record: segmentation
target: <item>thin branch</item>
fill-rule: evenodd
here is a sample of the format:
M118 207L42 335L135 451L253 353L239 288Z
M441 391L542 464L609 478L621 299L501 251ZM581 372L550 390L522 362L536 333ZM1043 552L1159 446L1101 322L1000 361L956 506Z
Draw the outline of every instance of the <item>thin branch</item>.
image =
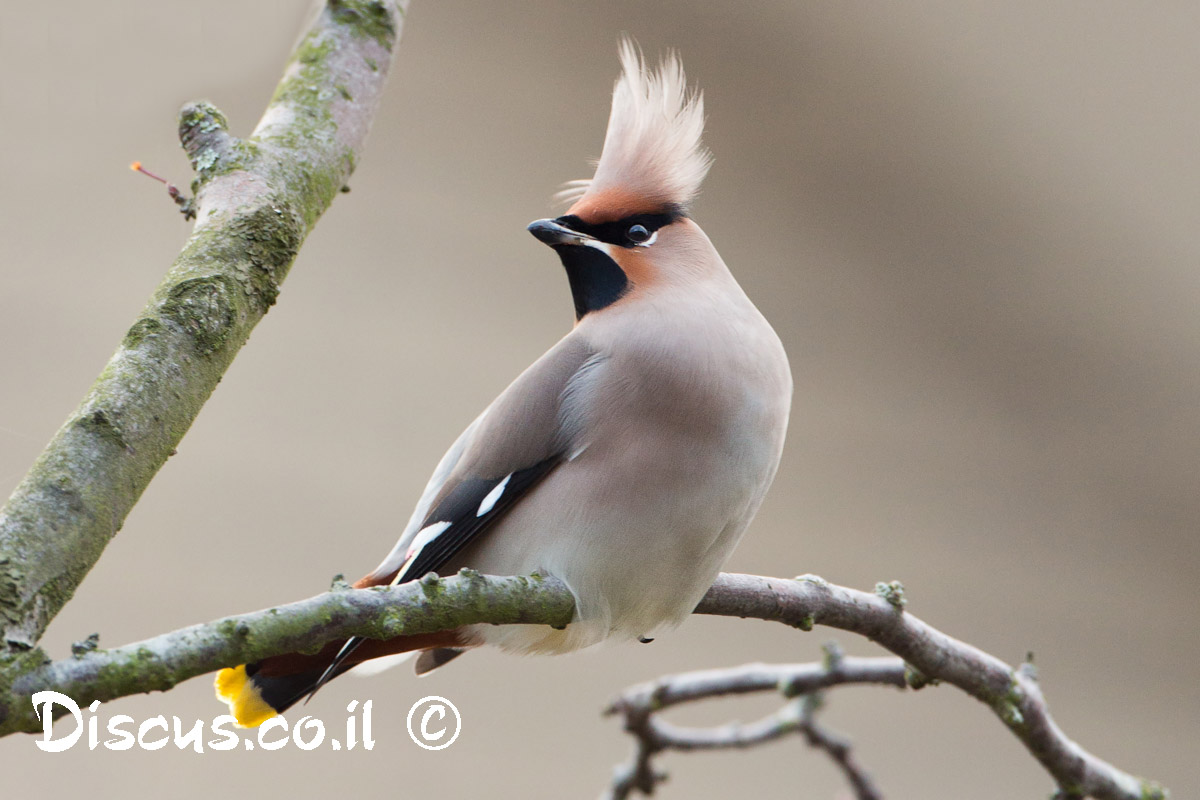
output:
M1061 792L1078 797L1092 796L1104 800L1162 800L1167 791L1155 782L1137 778L1092 755L1066 736L1050 716L1048 706L1031 670L1019 670L973 646L950 637L905 611L907 601L899 583L879 584L873 594L831 584L817 576L805 575L793 580L722 573L699 604L695 613L772 620L808 631L815 623L854 632L869 638L904 659L910 667L908 677L911 686L934 680L951 683L987 705L1055 779Z
M872 778L854 755L849 741L818 723L814 718L815 696L797 701L801 709L799 731L805 738L810 747L824 750L841 770L854 791L857 800L883 800L883 794L875 785Z
M847 778L858 800L883 800L883 795L874 784L873 780L853 755L849 741L821 725L806 710L808 697L791 702L768 716L750 724L731 724L709 729L679 728L654 717L650 723L655 751L670 749L682 751L720 749L743 749L770 742L791 734L802 734L810 747L826 752ZM665 779L665 775L659 774L659 780Z
M896 658L849 658L831 650L824 664L765 665L751 664L736 668L699 671L669 676L625 690L606 710L606 714L622 714L626 731L634 737L634 752L629 762L615 769L611 785L604 797L623 800L636 790L648 795L668 776L655 768L652 757L666 750L687 751L752 747L793 734L802 734L810 746L825 751L846 776L860 800L878 800L882 797L865 771L852 756L848 741L819 725L814 717L820 690L839 685L878 684L907 688L905 662ZM756 722L707 728L686 728L670 724L655 715L672 706L697 700L771 690L798 699Z
M79 648L74 657L36 666L15 680L12 692L0 696L0 735L18 731L35 732L43 730L29 699L34 692L47 689L59 691L85 706L96 700L105 701L134 694L168 690L184 680L225 667L284 653L315 652L328 642L356 635L385 640L400 635L437 632L475 623L546 624L564 628L573 615L573 597L560 580L536 577L484 577L468 569L457 576L440 580L435 574L400 586L330 592L287 605L213 621L110 650Z
M648 796L653 794L657 785L668 780L668 773L655 769L652 759L659 751L655 746L655 735L649 731L626 726L626 731L634 736L635 749L633 755L628 763L617 766L614 770L610 787L601 796L601 800L627 800L636 790Z
M193 185L198 222L183 250L76 411L66 421L0 511L0 672L7 672L33 646L103 552L154 475L172 453L258 321L272 305L306 235L349 178L361 150L394 56L406 0L329 0L303 36L259 125L247 140L232 137L222 113L206 102L185 106L180 117L180 138L197 174Z
M67 659L47 666L39 650L15 659L9 691L0 686L0 733L35 729L30 694L39 689L69 688L76 700L112 698L169 687L180 680L225 666L290 652L313 652L332 640L359 634L378 638L451 629L470 623L566 624L574 598L562 583L553 579L498 578L468 574L436 581L426 580L396 588L337 591L296 604L171 633L113 651L84 652L82 659L93 679ZM858 633L883 645L905 661L904 679L914 688L935 680L954 685L988 704L1056 780L1063 796L1092 796L1105 800L1162 800L1167 794L1157 783L1141 780L1092 755L1065 736L1052 719L1031 670L1016 670L993 656L950 637L904 611L896 584L877 595L834 585L812 575L793 580L722 573L698 606L697 613L778 621L805 630L817 623Z
M791 664L748 664L737 668L705 670L664 677L627 689L616 698L604 712L609 715L627 713L629 709L649 707L659 710L675 705L713 697L778 690L790 698L838 685L858 683L891 685L906 688L904 661L889 657L877 658L841 657L833 667L815 663Z
M654 744L655 750L674 750L687 751L725 749L745 749L769 742L799 731L801 724L801 716L796 700L777 711L757 721L750 723L732 723L710 728L700 728L676 726L651 715L647 729L647 734Z

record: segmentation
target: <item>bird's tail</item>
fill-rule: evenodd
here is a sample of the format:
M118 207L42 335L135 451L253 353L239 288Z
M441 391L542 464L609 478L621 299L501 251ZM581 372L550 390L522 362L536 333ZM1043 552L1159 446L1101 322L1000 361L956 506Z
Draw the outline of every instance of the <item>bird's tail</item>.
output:
M255 727L285 711L312 691L323 673L324 669L285 675L272 676L262 674L260 664L248 664L220 670L215 680L216 697L229 705L230 711L240 726Z
M457 630L437 633L403 636L388 640L364 640L351 657L336 665L330 676L322 678L343 647L343 642L332 642L315 655L291 654L271 657L259 662L223 669L218 672L214 682L216 696L228 705L238 724L245 727L256 727L304 699L323 683L348 671L363 661L399 653L462 647L465 643Z

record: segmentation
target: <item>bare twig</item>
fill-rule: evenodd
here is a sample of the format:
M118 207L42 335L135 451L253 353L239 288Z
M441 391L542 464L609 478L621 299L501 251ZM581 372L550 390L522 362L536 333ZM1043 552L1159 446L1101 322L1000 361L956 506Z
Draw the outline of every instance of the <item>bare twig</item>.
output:
M815 711L821 702L822 694L815 693L796 701L800 709L799 731L805 738L810 747L824 750L841 770L854 791L857 800L883 800L883 795L875 785L873 779L853 754L849 740L820 725L815 718Z
M624 691L606 710L606 714L622 714L626 730L634 737L634 752L629 762L616 768L606 797L623 800L636 790L648 795L668 776L653 765L653 756L667 750L687 751L752 747L792 734L802 734L810 746L825 751L843 772L860 800L878 800L882 797L863 768L852 755L848 741L817 724L814 715L821 689L847 684L880 684L906 688L905 664L898 658L847 658L832 650L824 664L767 665L751 664L736 668L693 672L669 676ZM731 724L710 728L686 728L673 725L655 715L672 706L701 699L774 690L788 697L799 697L770 715L750 724Z
M148 170L139 161L135 161L130 164L131 169L165 185L168 195L178 207L185 220L194 220L196 216L196 210L193 199L181 192L176 186L160 176Z
M625 690L605 709L606 714L625 714L627 709L652 706L658 711L677 704L713 697L769 691L779 691L789 697L812 693L832 686L851 683L882 684L905 688L905 665L901 659L888 657L878 658L843 657L834 667L816 663L790 664L749 664L732 669L702 670L664 677Z

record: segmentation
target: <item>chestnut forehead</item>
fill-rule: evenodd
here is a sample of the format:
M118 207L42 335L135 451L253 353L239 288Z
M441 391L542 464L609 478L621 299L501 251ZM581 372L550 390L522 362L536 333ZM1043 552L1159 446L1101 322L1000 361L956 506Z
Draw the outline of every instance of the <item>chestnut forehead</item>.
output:
M676 205L657 199L615 189L611 189L593 194L587 194L573 205L567 212L567 216L574 216L589 225L598 225L623 220L639 214L655 215L668 214L677 217L684 216L683 209Z

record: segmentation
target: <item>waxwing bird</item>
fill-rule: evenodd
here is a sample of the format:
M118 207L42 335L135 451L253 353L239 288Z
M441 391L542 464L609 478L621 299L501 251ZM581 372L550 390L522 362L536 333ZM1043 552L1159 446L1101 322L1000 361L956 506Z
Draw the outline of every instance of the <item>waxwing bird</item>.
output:
M391 653L418 652L418 674L437 667L471 647L487 644L520 653L563 653L611 639L634 640L683 622L703 596L761 504L780 460L793 388L780 338L740 288L706 234L689 216L689 207L711 163L702 143L702 97L688 93L682 67L673 55L652 71L628 40L619 47L623 72L616 84L604 145L593 179L570 183L567 214L529 224L529 232L556 252L566 272L577 320L571 331L518 377L458 438L437 466L396 546L356 587L393 584L468 567L489 574L548 574L563 580L576 598L575 620L563 630L531 625L474 625L439 634L334 643L316 655L288 655L220 671L216 689L243 725L258 725L364 660Z

